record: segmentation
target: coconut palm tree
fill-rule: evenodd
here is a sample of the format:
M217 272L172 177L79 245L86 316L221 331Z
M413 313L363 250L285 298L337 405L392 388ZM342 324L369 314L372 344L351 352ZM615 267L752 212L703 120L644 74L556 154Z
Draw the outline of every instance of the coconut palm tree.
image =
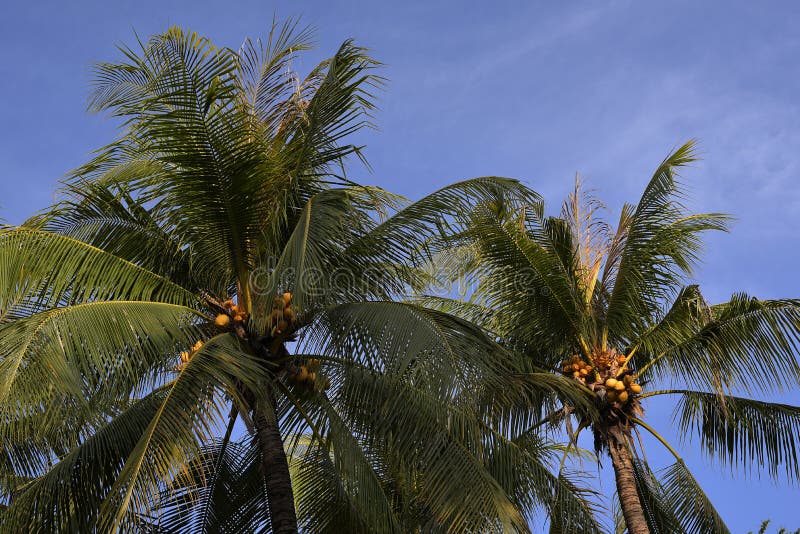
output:
M66 181L61 203L19 227L0 229L0 492L8 507L0 515L3 530L68 531L244 532L439 531L526 531L527 517L518 502L548 503L556 492L565 518L596 530L591 510L576 487L546 470L552 449L534 437L499 455L493 431L481 421L479 408L465 401L492 385L495 396L509 403L520 390L501 393L512 363L503 349L476 327L455 316L391 299L427 282L414 258L427 256L426 243L478 202L527 194L513 179L485 178L455 184L411 204L380 189L355 185L344 173L345 159L362 153L347 137L369 124L376 62L350 41L301 79L291 68L293 57L308 48L309 33L292 23L275 28L265 44L247 41L240 51L216 47L199 35L174 28L124 52L124 61L100 64L91 109L108 112L122 122L121 135ZM527 462L526 475L516 474L514 460Z
M600 203L576 187L559 216L546 216L542 201L525 205L493 202L477 207L468 225L451 238L451 271L465 277L476 290L461 300L427 296L423 302L483 324L532 371L547 371L569 378L576 393L585 396L594 411L566 403L547 412L548 401L537 398L518 419L517 433L564 428L573 447L583 429L592 432L596 451L609 454L625 526L631 534L651 532L728 532L726 527L676 451L646 420L647 403L663 398L675 405L675 422L681 435L698 437L705 453L730 466L766 470L770 475L796 481L800 475L800 407L771 402L767 396L799 386L798 346L800 339L800 300L761 300L738 292L723 304L709 305L690 277L698 260L703 232L725 229L729 218L720 214L690 214L680 200L686 195L676 172L695 159L690 142L669 156L657 169L637 205L624 205L616 230L599 218ZM675 464L656 474L649 465L639 438L641 431L654 435L675 457Z

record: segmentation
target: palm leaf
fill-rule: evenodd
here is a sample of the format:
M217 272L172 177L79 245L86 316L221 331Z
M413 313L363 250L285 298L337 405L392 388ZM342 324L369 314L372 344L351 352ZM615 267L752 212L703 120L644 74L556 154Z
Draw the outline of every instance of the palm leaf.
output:
M675 415L682 435L688 440L693 434L698 436L706 453L726 464L740 466L749 471L755 469L766 469L773 478L785 476L792 482L800 481L800 407L695 391L674 391L680 396L675 408Z

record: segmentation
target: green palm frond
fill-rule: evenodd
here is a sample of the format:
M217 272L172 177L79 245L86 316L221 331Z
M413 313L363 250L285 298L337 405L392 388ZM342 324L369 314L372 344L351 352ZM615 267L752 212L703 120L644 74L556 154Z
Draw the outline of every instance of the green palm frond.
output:
M149 300L182 305L194 305L197 300L194 294L170 280L98 248L73 238L45 231L23 227L0 229L0 301L2 308L0 314L5 320L52 307L64 302L71 304L103 299Z
M9 410L25 411L27 407L35 407L55 392L70 393L79 398L92 398L105 389L117 394L134 390L153 368L166 370L177 361L176 353L202 335L196 325L197 311L173 304L131 301L96 301L47 310L0 327L0 404L5 414ZM9 396L14 400L7 403Z
M251 439L240 442L233 441L225 442L219 441L202 447L200 453L188 462L186 468L162 491L158 501L149 514L150 531L161 534L190 532L235 534L241 532L256 532L269 528L268 503L259 461L260 451Z
M656 327L652 333L644 335L644 345L649 345L651 353L641 362L648 367L642 374L644 379L663 379L672 375L681 375L698 383L721 389L752 393L760 391L780 391L800 385L800 364L796 358L800 341L800 301L794 299L772 300L760 300L738 293L728 303L709 307L695 299L685 300L680 314L676 309L665 318L664 327ZM769 376L770 380L759 384L757 388L751 386L750 379L754 375Z
M608 304L607 329L619 341L630 340L636 331L644 331L648 322L659 310L663 301L673 296L697 262L701 244L700 235L707 230L726 230L728 218L720 214L688 214L680 201L683 192L677 178L677 170L695 161L693 142L689 142L667 157L657 169L631 216L627 229L617 268L608 273L614 280Z
M663 498L665 503L686 532L701 534L709 533L716 534L730 534L729 530L701 487L683 462L679 461L663 470L659 474L663 491Z
M147 208L133 198L122 184L112 185L77 179L65 184L62 192L66 197L44 214L30 222L41 224L43 229L67 236L93 246L152 271L191 289L205 286L204 282L191 279L201 274L191 268L191 251L180 241L171 228L164 226L163 220L166 216L164 206L157 205Z
M553 220L545 220L536 215L527 215L527 220L534 220L535 230L520 227L520 222L515 220L501 221L489 209L475 213L470 230L470 236L477 243L485 274L477 293L478 301L495 308L497 314L505 317L506 323L501 332L523 349L539 345L554 346L568 344L583 333L583 300L571 264L566 266L564 254L572 255L572 242L557 242L568 237L563 227ZM514 319L521 316L527 317L530 321L521 322ZM539 239L531 239L533 233L538 234ZM560 357L557 353L549 356Z
M175 476L187 458L196 456L202 443L209 440L222 416L219 410L220 394L236 395L236 382L253 386L263 372L254 359L241 352L236 341L224 335L214 338L197 351L174 380L157 389L124 411L70 452L49 471L34 482L16 499L4 518L8 527L12 529L32 521L44 530L61 530L75 528L88 531L96 526L102 530L117 528L124 519L126 524L133 524L146 514L161 488L161 481Z
M457 317L408 304L391 302L367 302L338 305L320 313L315 323L303 334L304 352L317 353L364 364L381 371L418 380L442 394L451 395L480 377L481 381L490 384L513 369L506 353L477 327ZM425 380L430 376L449 377L449 380Z
M675 409L675 416L681 432L687 441L697 435L706 453L725 464L742 466L748 471L765 469L774 479L785 477L792 482L800 481L800 407L789 405L694 391L673 391L679 397Z
M640 502L645 513L648 526L653 534L684 532L679 521L675 516L675 512L669 508L669 502L665 499L664 490L656 475L644 461L639 460L634 462L634 475Z

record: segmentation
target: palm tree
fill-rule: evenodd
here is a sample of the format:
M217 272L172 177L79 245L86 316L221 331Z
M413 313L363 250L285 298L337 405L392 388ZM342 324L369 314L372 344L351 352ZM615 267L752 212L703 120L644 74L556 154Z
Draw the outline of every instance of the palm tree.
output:
M65 183L62 202L24 225L0 229L0 496L9 506L0 513L4 530L33 529L37 532L143 530L162 532L209 531L335 532L348 531L524 531L528 526L519 499L542 503L555 490L565 511L592 525L591 512L574 486L547 473L548 447L536 438L515 446L514 455L532 466L527 489L511 496L506 480L517 480L511 455L492 457L492 432L481 422L479 410L463 400L490 386L501 393L511 363L505 352L478 328L455 316L391 299L427 282L414 259L426 257L426 242L478 202L526 194L516 181L488 177L455 184L411 204L380 189L356 185L344 175L345 158L362 154L346 137L369 124L376 62L350 41L301 80L290 67L294 56L308 48L309 33L292 22L273 29L267 44L247 41L240 51L214 47L203 37L173 28L134 49L123 48L124 62L99 64L92 109L109 112L122 122L121 135ZM509 402L513 392L494 395Z
M666 397L676 406L675 421L682 436L697 436L705 452L724 463L750 470L759 468L796 482L800 476L800 407L764 401L763 397L797 387L800 381L797 352L800 341L800 300L762 300L739 293L723 304L709 305L690 278L700 250L702 232L726 229L728 217L718 214L690 214L681 202L685 194L676 171L695 160L691 141L674 152L658 167L637 205L624 205L616 230L598 218L600 203L577 186L558 217L545 216L543 203L487 203L475 209L468 225L451 238L451 270L476 286L466 300L430 297L421 301L480 323L537 374L546 371L568 378L576 395L583 395L593 409L567 402L548 412L543 408L556 401L537 398L518 419L518 433L566 427L571 447L585 428L593 433L596 452L609 454L627 532L728 532L726 527L674 448L647 422L645 406L652 400ZM653 434L675 457L675 464L657 474L649 467L639 436L641 431Z

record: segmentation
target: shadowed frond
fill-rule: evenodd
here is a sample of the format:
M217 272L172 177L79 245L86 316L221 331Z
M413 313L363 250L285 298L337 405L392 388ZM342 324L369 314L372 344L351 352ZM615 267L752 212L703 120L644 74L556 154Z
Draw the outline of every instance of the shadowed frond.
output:
M730 531L700 486L682 461L678 461L660 472L659 476L663 490L663 503L672 513L686 532L700 534L729 534Z
M263 372L254 360L239 351L238 344L228 336L220 336L206 343L183 368L176 378L135 403L60 460L52 469L29 486L15 501L3 518L8 529L33 524L45 531L68 529L74 527L87 532L96 526L102 530L114 529L125 519L127 524L132 524L149 511L150 505L160 490L161 481L176 476L186 458L193 458L199 451L199 446L209 439L221 417L218 406L219 396L223 393L236 395L235 381L252 385Z

